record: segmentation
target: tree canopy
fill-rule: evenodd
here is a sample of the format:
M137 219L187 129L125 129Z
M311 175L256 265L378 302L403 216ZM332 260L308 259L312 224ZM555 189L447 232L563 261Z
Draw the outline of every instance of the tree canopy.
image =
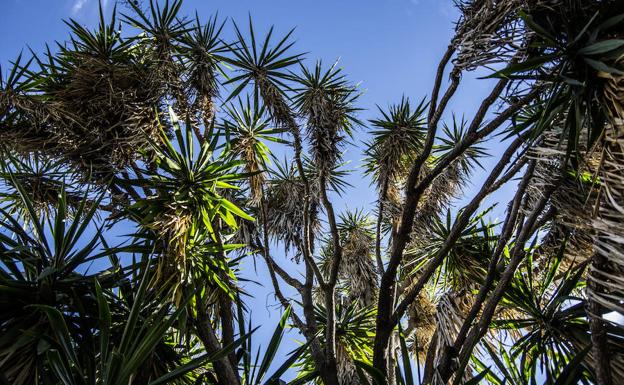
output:
M207 20L181 13L182 0L120 1L110 15L100 9L98 25L92 30L71 19L66 22L72 38L41 51L20 55L0 75L0 385L124 385L193 384L242 385L305 384L346 385L479 384L618 384L624 377L624 3L614 0L457 0L460 17L426 99L379 101L378 117L364 122L359 116L361 91L337 63L308 62L294 42L294 33L261 32L251 19L230 22L215 15ZM251 279L271 287L282 314L270 340L257 343L244 283ZM448 107L463 79L479 68L494 85L470 116L456 117ZM335 198L349 193L351 177L370 178L377 200L368 207L341 211ZM486 200L496 191L511 186L514 194L496 203L505 207L505 218L493 222ZM350 170L343 157L346 146L356 147L363 157L363 167ZM501 149L491 167L481 165L491 138L498 140ZM252 276L239 267L249 261L265 265L269 276ZM471 196L464 188L476 171L487 176ZM282 339L287 328L298 334L300 345ZM358 142L359 131L369 132L367 143ZM277 353L285 343L291 349L286 357ZM233 40L224 39L224 30L232 31Z

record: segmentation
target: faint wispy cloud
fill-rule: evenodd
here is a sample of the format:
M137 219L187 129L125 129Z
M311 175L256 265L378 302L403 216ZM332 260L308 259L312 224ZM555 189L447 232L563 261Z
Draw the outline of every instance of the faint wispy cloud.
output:
M84 7L87 2L87 0L75 0L73 4L71 9L71 13L74 15L78 14Z

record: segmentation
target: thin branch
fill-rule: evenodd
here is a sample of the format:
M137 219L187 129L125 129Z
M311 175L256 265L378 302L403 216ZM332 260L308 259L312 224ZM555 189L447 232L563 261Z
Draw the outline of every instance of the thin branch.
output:
M380 275L384 275L384 270L383 261L381 255L381 239L382 237L381 230L383 218L384 203L387 195L387 191L389 183L389 179L386 177L383 183L379 196L378 207L378 211L376 225L375 252L376 259L378 272Z
M457 372L461 373L467 365L475 345L478 341L487 331L498 304L508 287L520 263L524 258L526 254L524 250L525 243L537 228L536 224L545 222L552 215L542 213L552 194L558 186L561 178L557 178L559 179L546 189L522 227L522 228L510 253L511 257L509 263L503 273L491 297L484 307L480 320L471 330L461 351L459 356L460 362L460 367Z
M442 353L437 370L441 373L446 373L449 369L453 357L461 348L470 329L474 320L478 315L485 300L494 282L496 275L498 262L506 244L511 237L514 229L521 203L534 171L536 162L533 159L529 164L525 173L517 188L515 195L510 204L508 212L500 235L492 256L489 263L485 282L481 286L472 306L463 323L452 347L446 347Z
M455 51L455 47L451 43L447 48L438 66L434 83L431 96L430 108L428 118L428 122L432 122L435 120L433 118L437 110L437 101L445 69L453 55Z
M309 255L302 253L303 255L305 265L306 269L310 269L311 273L313 274L313 278L316 278L320 288L324 289L326 285L325 279L323 275L313 258ZM300 239L297 243L300 249L303 247Z
M328 369L333 371L336 364L335 356L336 340L335 288L342 259L342 248L340 241L339 232L334 211L333 206L327 195L325 176L321 172L320 181L320 191L321 197L329 224L332 236L333 254L329 278L324 289L325 293L325 304L327 315L327 319L325 331L325 347L328 363Z

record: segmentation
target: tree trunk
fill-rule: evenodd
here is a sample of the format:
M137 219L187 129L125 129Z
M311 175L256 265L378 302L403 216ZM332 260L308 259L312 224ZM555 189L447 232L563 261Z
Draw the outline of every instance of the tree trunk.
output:
M198 316L194 323L197 330L197 334L203 345L207 353L211 354L217 352L222 348L220 344L213 328L207 316L206 309L198 295L196 297L197 312ZM233 366L228 356L219 359L213 363L218 381L218 385L239 385L241 384L235 364Z
M600 292L601 288L599 284L590 276L588 283L590 291L588 298L588 314L590 318L590 328L592 347L592 351L594 356L596 379L596 385L613 385L611 374L610 357L608 350L608 343L607 326L603 318L604 308L595 299L592 294L594 292ZM600 270L604 269L605 259L599 253L594 253L592 260L591 270Z

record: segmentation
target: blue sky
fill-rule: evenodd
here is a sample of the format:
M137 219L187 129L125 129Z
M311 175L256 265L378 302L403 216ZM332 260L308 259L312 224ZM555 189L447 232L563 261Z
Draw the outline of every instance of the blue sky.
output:
M194 16L195 10L203 21L218 11L221 18L228 18L244 25L251 14L257 29L264 30L274 24L278 32L284 33L295 26L295 52L308 52L305 56L309 63L319 59L328 64L338 59L349 79L355 83L361 82L363 93L358 106L364 109L358 116L363 122L376 115L376 103L382 106L399 101L403 94L416 102L429 94L439 58L445 50L453 33L453 23L457 16L451 0L313 0L185 0L182 15ZM84 25L93 25L97 20L97 0L4 0L0 17L0 63L6 72L6 64L29 46L36 52L41 52L47 43L66 40L69 34L61 19L73 18ZM254 313L254 323L263 327L254 341L266 341L279 316L270 288L250 286L255 298L249 302ZM489 90L490 82L475 79L480 73L466 77L449 109L459 116L465 114L468 119L482 98ZM343 197L337 200L338 209L346 208L369 207L375 198L374 190L359 171L350 180L354 187ZM358 168L362 156L359 148L348 148L345 158L351 161L351 168ZM467 194L479 187L486 174L478 169L466 190ZM494 216L501 216L510 190L504 189L490 200L501 199L503 203L494 212ZM248 267L251 277L267 283L266 272L259 262L257 279L250 264ZM363 127L356 132L353 142L357 144L366 139L367 127ZM493 156L503 151L494 139L487 146ZM498 159L494 156L483 160L483 164L487 170ZM112 9L113 0L101 1L107 11ZM226 38L233 28L226 27ZM294 346L290 343L286 351Z

